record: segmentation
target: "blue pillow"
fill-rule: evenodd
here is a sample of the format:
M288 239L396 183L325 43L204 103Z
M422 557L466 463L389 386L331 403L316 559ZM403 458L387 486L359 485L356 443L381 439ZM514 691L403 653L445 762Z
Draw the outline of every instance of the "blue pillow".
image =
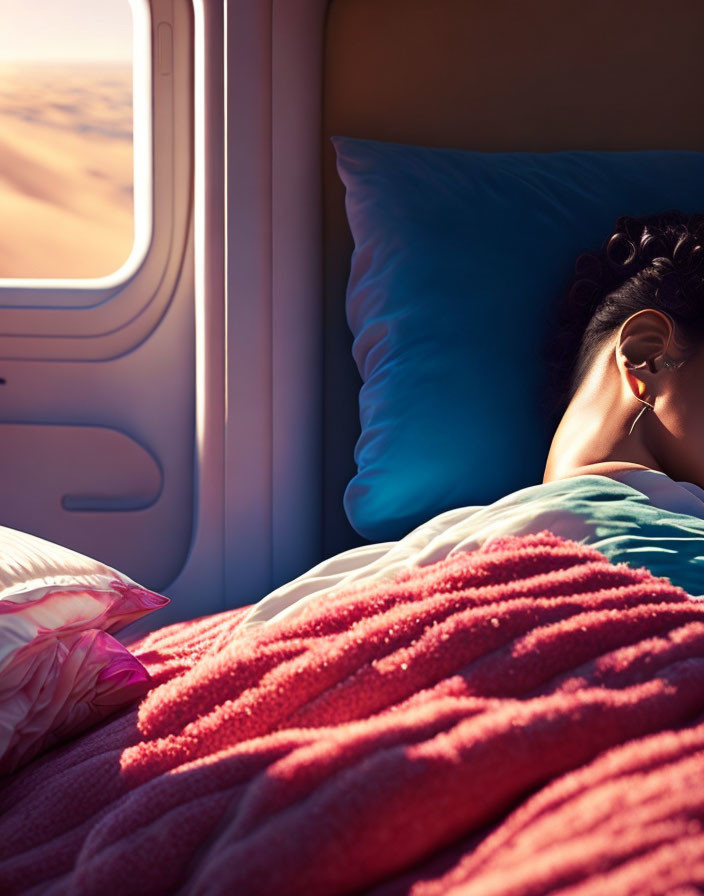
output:
M541 482L553 431L541 404L546 374L539 354L556 309L572 281L579 252L600 247L622 214L637 216L676 208L686 213L704 211L704 153L691 151L565 151L549 153L492 153L423 147L333 136L339 174L346 187L346 210L355 244L347 293L346 316L354 337L353 353L363 381L359 397L361 432L354 454L358 470L344 493L345 512L356 531L372 541L396 540L435 514L454 507L490 503L515 490Z

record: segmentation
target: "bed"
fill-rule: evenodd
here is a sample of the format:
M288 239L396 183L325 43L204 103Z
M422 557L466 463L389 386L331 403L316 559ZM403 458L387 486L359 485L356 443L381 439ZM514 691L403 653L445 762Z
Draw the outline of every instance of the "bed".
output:
M0 619L40 657L50 638L72 684L73 702L57 722L38 716L7 749L0 785L0 892L10 894L396 894L614 894L695 894L704 887L704 491L653 473L617 479L593 475L542 485L542 467L555 421L540 412L541 372L537 354L518 396L496 385L489 406L473 406L472 464L457 471L466 451L431 465L427 446L388 426L407 419L393 382L385 378L388 345L401 350L389 308L373 304L400 290L381 273L400 272L409 294L424 278L404 263L374 270L374 259L390 259L387 194L374 206L366 189L380 180L395 185L394 202L420 195L426 230L411 230L421 246L446 221L434 201L456 202L460 180L483 200L480 224L507 193L495 188L495 163L518 166L513 182L537 190L525 173L526 152L539 177L571 187L587 164L592 188L584 221L597 232L623 205L612 184L628 178L645 211L666 201L704 208L704 126L698 105L704 11L698 2L625 4L470 4L456 0L334 0L327 12L323 71L322 148L324 260L323 561L250 605L159 627L164 599L103 564L29 540L6 548ZM575 263L566 246L553 265L536 270L535 289L547 305L515 327L516 340L534 320L537 334ZM450 324L437 331L418 318L432 359L442 355L455 326L453 297L437 318ZM509 438L510 464L480 465L481 451L495 456L524 404L522 451ZM141 617L154 620L153 631L121 639L125 625ZM656 172L675 168L680 181L657 180L661 193L643 193ZM486 368L481 327L468 354ZM386 469L378 448L408 446ZM13 700L17 715L27 711L18 673ZM443 254L434 256L433 281L448 269ZM592 231L575 229L570 239L582 245ZM443 171L444 194L426 173ZM561 208L573 209L573 193L560 193ZM422 379L448 372L428 365ZM398 226L411 218L401 203ZM553 226L547 212L531 219ZM380 405L393 411L379 422Z

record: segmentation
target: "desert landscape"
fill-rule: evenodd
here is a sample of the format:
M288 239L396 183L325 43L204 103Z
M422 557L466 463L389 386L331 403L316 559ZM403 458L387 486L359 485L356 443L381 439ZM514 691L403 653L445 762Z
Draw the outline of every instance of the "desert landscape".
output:
M126 64L45 64L18 63L0 66L0 278L91 278L112 274L127 260L134 240L132 105L132 68Z

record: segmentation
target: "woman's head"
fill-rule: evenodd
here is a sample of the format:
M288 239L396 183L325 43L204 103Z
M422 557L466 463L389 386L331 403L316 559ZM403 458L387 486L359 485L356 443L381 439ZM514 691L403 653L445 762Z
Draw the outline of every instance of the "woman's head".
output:
M621 217L600 250L582 253L575 264L575 275L548 351L552 395L549 412L559 421L548 460L545 477L555 478L562 471L603 462L630 462L661 470L674 478L704 485L704 215L670 211L646 217ZM645 412L633 431L635 416L646 406L654 410Z
M550 398L549 413L559 416L565 411L603 346L631 316L648 308L665 312L673 322L678 344L693 348L704 346L704 214L686 214L673 210L654 215L639 217L621 216L616 222L614 230L599 250L581 253L575 264L575 277L559 315L557 330L551 336L548 352Z

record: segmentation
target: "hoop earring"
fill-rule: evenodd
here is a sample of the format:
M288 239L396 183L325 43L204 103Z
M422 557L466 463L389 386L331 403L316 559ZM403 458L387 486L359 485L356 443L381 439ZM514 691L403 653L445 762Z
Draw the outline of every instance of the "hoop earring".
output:
M644 412L649 408L654 410L654 405L648 403L641 399L636 396L637 400L642 402L644 405L635 419L629 431L628 435L631 435L636 424Z

